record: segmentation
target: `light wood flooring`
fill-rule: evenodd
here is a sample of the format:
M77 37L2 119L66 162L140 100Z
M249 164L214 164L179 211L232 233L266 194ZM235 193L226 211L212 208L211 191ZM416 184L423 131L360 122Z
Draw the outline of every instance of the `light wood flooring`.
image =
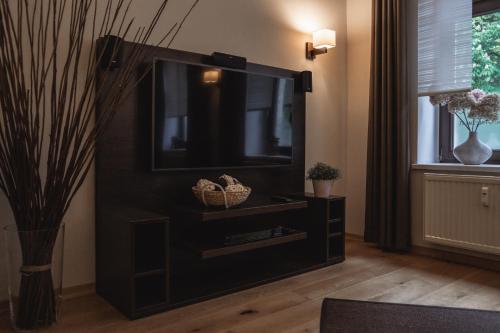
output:
M347 244L347 259L344 263L204 302L136 321L129 321L96 295L87 296L66 301L63 307L62 320L56 327L42 332L90 332L94 333L109 332L127 333L132 332L163 332L174 333L193 332L206 333L210 332L243 333L318 332L321 301L326 297L461 307L500 310L500 273L449 263L425 257L384 253L359 241L350 240ZM7 316L3 315L0 319L0 332L9 332Z

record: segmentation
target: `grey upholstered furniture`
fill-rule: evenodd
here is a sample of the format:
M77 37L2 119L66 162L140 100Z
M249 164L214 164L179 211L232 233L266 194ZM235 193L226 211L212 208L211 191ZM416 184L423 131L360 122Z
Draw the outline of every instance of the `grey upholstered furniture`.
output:
M320 333L348 332L353 333L359 332L368 333L376 332L387 333L403 333L407 332L428 333L500 333L500 312L458 308L448 308L444 307L386 303L331 299L324 299L322 308Z

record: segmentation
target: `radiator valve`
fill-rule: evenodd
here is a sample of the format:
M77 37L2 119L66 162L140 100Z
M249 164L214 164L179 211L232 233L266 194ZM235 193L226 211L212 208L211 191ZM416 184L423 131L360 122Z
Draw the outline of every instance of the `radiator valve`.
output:
M484 207L488 207L489 205L489 188L485 186L484 185L481 189L481 202Z

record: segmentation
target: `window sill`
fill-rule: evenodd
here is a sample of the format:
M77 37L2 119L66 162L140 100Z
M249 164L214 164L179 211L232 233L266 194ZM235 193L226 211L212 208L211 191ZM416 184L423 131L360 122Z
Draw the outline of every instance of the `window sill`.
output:
M420 164L412 164L412 170L419 170L442 171L463 171L470 172L493 173L500 173L500 165L496 164L471 165L466 165L455 163L424 163Z

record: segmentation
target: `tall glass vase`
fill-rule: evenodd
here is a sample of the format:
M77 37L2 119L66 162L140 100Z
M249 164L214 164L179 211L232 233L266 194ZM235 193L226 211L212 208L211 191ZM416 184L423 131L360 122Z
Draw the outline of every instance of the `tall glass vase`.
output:
M9 225L4 228L7 258L8 288L11 324L15 330L28 331L46 328L56 323L59 318L62 286L64 235L65 227L63 223L59 228L36 230L18 230L17 225Z

